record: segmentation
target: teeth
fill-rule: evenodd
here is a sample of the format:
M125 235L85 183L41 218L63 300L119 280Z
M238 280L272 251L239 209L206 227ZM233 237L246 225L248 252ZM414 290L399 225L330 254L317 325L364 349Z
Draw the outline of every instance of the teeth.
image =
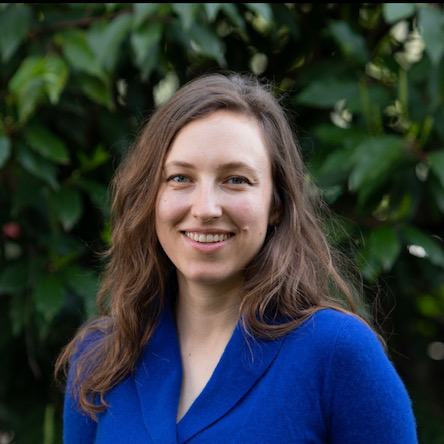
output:
M195 241L202 243L214 243L223 241L227 239L228 239L229 235L227 234L206 234L208 235L202 234L187 232L185 232L185 235L189 238Z

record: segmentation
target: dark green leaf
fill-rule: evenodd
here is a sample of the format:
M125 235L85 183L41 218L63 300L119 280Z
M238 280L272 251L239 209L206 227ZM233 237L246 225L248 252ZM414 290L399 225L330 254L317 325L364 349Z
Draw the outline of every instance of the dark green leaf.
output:
M0 52L2 56L2 61L7 62L15 52L26 35L31 23L31 12L28 5L21 3L10 3L3 12L0 13Z
M55 163L62 164L67 164L70 162L69 153L67 148L63 141L48 130L42 126L34 125L25 129L25 136L30 145L34 150L47 159Z
M8 160L10 158L11 152L11 143L9 138L5 136L0 136L0 170Z
M359 87L357 81L344 80L333 78L327 78L326 80L314 81L300 93L296 96L296 103L323 108L332 108L338 101L343 100L347 101L354 100L355 96L359 96Z
M395 228L387 226L375 229L371 234L369 242L369 246L381 264L384 270L386 271L390 270L397 259L401 251L401 243Z
M57 171L54 165L50 163L26 146L22 145L17 145L17 158L24 169L36 177L42 180L48 184L54 189L58 189L59 185L56 177Z
M108 82L104 82L99 79L94 77L85 76L82 77L79 85L84 94L90 99L94 102L103 105L108 109L112 111L115 109L115 106L112 94L112 90L111 86Z
M60 277L53 275L41 275L38 279L33 294L33 299L36 311L43 316L43 318L50 323L60 310L65 300L66 292Z
M15 294L10 301L9 316L11 323L11 327L13 336L16 337L21 333L24 327L27 315L27 305L23 294Z
M82 178L79 182L79 187L86 191L91 201L101 210L104 215L108 215L109 211L108 191L108 187L97 181L90 179Z
M63 273L64 281L71 291L77 294L83 298L88 317L97 313L97 305L96 300L98 288L98 277L96 273L74 265L64 268Z
M402 231L402 233L405 238L407 244L408 244L410 253L414 255L414 256L427 258L433 264L444 268L444 250L443 246L439 244L437 240L423 232L413 226L405 226Z
M75 190L71 188L62 188L53 194L51 201L55 212L65 231L70 231L79 220L83 212L83 207L80 194Z
M347 22L341 21L331 21L329 25L329 29L338 46L339 46L346 59L350 59L364 65L368 61L369 57L365 39L362 35L356 33Z
M432 152L432 153L428 155L428 159L430 166L431 169L440 181L443 187L444 187L444 150L440 150L438 151Z
M372 137L360 143L353 155L353 163L354 165L349 178L349 190L358 192L360 203L364 203L370 194L383 183L388 180L398 164L406 155L405 144L404 139L394 136L384 136L382 137Z
M27 262L22 261L7 265L0 271L0 294L13 294L22 291L27 287L28 283L28 278L29 268Z

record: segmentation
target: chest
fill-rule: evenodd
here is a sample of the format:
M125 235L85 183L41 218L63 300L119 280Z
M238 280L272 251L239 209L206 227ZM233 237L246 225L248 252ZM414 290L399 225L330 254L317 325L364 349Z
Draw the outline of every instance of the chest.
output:
M109 399L110 407L100 420L97 431L96 444L155 443L169 444L188 443L228 443L232 444L250 442L270 443L290 442L318 444L325 443L325 427L320 402L319 390L314 381L308 382L305 375L290 375L283 373L277 362L276 368L272 365L234 405L231 398L239 389L234 379L211 378L209 383L180 421L176 425L176 408L171 400L165 399L163 403L156 403L133 379L113 390ZM157 380L157 386L161 385L163 380Z

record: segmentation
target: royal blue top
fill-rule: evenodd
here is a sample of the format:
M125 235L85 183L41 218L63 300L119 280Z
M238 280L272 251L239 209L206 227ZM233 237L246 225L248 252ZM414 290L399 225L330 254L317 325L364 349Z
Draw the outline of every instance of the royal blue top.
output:
M97 423L77 411L69 394L65 398L64 423L64 444L187 443L216 443L379 444L417 444L416 426L410 399L404 385L376 336L365 324L353 316L330 309L324 309L311 316L306 322L289 334L276 340L259 340L246 336L238 324L210 380L182 419L176 425L176 419L182 376L180 352L174 320L169 310L164 312L153 337L147 346L134 375L129 376L109 392L107 398L110 407L100 415Z

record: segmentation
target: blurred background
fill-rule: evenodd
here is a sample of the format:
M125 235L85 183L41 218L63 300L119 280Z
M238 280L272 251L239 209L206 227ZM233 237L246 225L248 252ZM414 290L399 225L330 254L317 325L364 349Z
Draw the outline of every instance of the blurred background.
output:
M54 359L82 322L95 313L95 299L101 266L98 254L109 242L109 202L107 188L112 174L150 112L166 100L182 84L200 74L226 69L252 73L273 82L291 119L313 178L353 242L338 233L337 239L358 262L365 279L366 297L387 342L389 354L411 394L421 444L444 444L444 11L442 3L1 3L0 8L0 444L61 444L62 396L52 379Z

